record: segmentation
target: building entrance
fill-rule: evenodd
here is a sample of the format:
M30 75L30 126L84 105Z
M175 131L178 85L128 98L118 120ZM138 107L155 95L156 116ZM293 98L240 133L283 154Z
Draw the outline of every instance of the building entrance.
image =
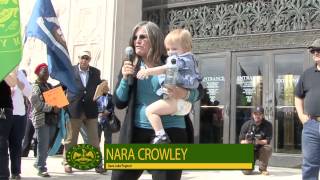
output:
M308 62L308 52L304 49L289 49L285 50L278 50L239 52L219 53L198 55L201 71L204 77L203 82L205 90L205 96L201 99L200 108L199 143L239 143L238 137L242 124L246 121L250 119L250 109L257 105L262 105L265 109L265 118L273 124L274 130L274 137L272 143L274 151L280 153L301 153L301 135L302 125L299 120L294 105L294 92L295 86L304 68Z

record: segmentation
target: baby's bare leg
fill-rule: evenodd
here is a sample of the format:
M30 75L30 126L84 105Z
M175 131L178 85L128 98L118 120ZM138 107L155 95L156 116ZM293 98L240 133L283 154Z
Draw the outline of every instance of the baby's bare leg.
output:
M149 105L146 109L146 115L151 125L155 131L159 131L163 129L163 128L160 116L163 115L170 115L176 112L177 110L177 100L172 98L164 100L162 99L161 99Z

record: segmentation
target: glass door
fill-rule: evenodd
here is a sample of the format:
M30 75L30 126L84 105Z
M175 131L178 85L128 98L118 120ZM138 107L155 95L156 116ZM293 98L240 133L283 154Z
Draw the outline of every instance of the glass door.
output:
M230 76L227 72L231 71L226 69L230 67L230 53L220 53L218 54L213 54L199 55L198 58L200 62L200 71L203 77L202 84L204 88L204 95L200 102L200 122L199 143L221 143L225 142L224 139L228 140L228 130L224 132L224 128L228 126L229 119L228 110L230 98L230 86L228 86Z
M301 153L301 139L302 125L298 117L294 104L294 95L295 87L303 70L303 65L305 57L305 53L303 49L299 51L288 53L277 53L273 55L274 63L274 94L275 92L274 101L274 116L275 120L274 125L274 132L276 135L274 139L275 143L275 152L286 153Z
M301 153L301 137L302 125L299 120L294 104L295 87L297 83L305 65L308 64L308 52L304 49L293 49L289 50L275 50L256 52L236 52L232 54L232 66L233 66L231 78L231 110L230 143L239 143L239 135L241 127L244 122L251 119L251 108L258 105L264 107L265 111L265 119L269 121L273 124L273 135L272 144L275 152L284 153Z
M267 77L264 73L265 66L265 56L262 54L256 54L241 53L233 55L233 63L234 67L233 72L233 94L234 99L232 102L234 108L232 113L236 123L232 123L234 131L231 134L232 137L231 142L234 143L239 143L239 137L241 127L246 121L250 120L251 116L251 109L255 106L263 106L264 98L263 94L266 89Z

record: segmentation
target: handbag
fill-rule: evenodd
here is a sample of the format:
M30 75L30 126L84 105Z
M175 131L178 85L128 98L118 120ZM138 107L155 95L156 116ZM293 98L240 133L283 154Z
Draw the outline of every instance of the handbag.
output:
M112 114L110 120L108 122L108 128L112 133L116 133L116 132L120 131L121 125L121 123L117 116L113 113Z

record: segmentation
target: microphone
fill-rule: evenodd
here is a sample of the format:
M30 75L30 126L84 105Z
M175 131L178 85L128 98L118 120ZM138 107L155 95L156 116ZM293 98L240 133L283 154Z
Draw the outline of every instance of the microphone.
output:
M256 124L252 124L252 125L251 129L254 134L256 130Z
M130 62L133 63L134 51L132 47L131 46L127 46L125 50L126 58L129 59ZM133 75L128 75L128 85L133 85Z

